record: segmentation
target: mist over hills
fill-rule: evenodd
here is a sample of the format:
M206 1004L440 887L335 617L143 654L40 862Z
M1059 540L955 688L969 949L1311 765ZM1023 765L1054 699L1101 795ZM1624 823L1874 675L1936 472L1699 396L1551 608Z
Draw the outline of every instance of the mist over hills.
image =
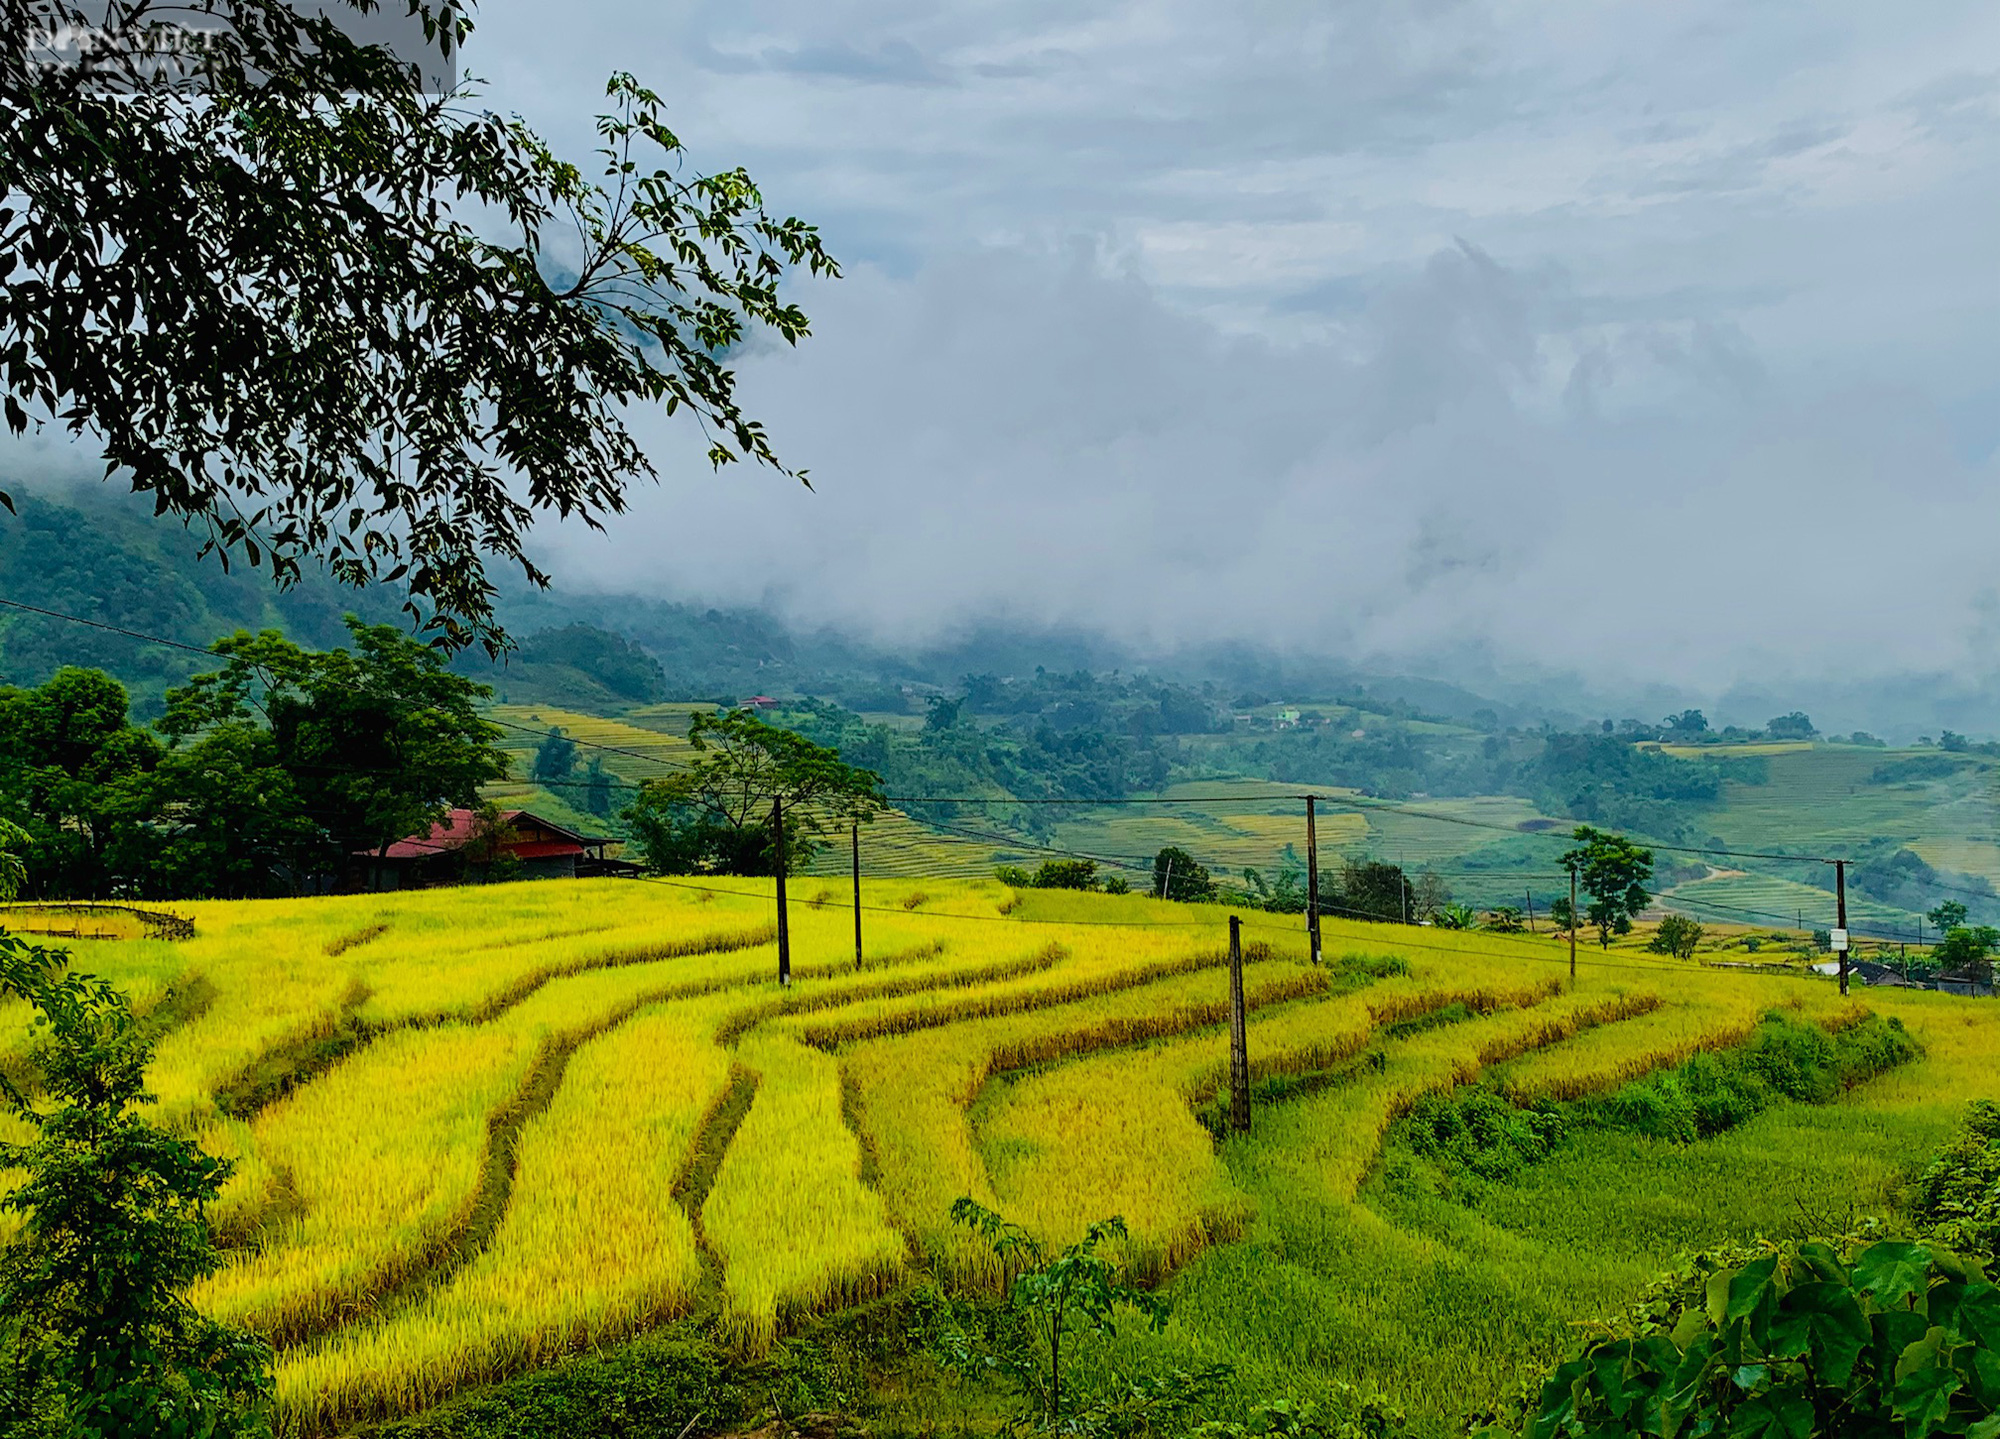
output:
M1365 696L1453 720L1502 727L1578 728L1629 718L1651 723L1687 707L1704 708L1714 725L1762 726L1771 716L1804 709L1825 732L1865 730L1897 742L1953 730L1979 740L2000 735L2000 677L1928 674L1774 682L1744 677L1716 693L1591 679L1469 647L1454 653L1354 658L1316 653L1247 636L1235 643L1141 645L1083 623L1052 625L997 616L923 643L896 643L832 625L808 628L768 607L558 588L547 592L508 584L500 613L519 649L498 664L468 655L459 664L502 690L535 691L539 674L563 663L552 632L580 625L624 636L660 662L665 694L679 698L732 698L752 693L825 694L866 709L898 708L901 691L951 691L968 675L1020 676L1043 670L1138 673L1214 688L1221 698L1318 699ZM382 623L402 620L397 592L349 590L317 575L281 593L264 570L199 558L200 536L154 518L144 502L101 485L14 479L17 515L0 515L0 596L105 624L201 647L234 628L275 626L314 646L340 642L344 612ZM203 668L201 657L113 633L17 611L0 618L0 682L35 683L63 664L103 666L131 684L143 711L166 687Z

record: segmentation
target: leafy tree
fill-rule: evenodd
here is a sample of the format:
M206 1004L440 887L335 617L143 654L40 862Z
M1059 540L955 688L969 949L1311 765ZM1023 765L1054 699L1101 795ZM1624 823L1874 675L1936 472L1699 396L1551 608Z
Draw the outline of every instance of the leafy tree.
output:
M118 820L109 852L109 869L143 895L159 897L247 897L299 892L313 875L325 873L338 859L329 853L325 830L310 812L270 733L249 723L228 723L166 753L155 768L128 777L112 791L108 807Z
M118 787L147 774L160 762L163 750L157 738L129 723L127 691L102 671L66 667L34 689L0 689L0 803L34 839L27 875L30 892L59 895L104 895L116 886L111 852L121 816L132 807Z
M1411 909L1408 879L1401 867L1387 862L1372 860L1358 861L1344 861L1337 897L1329 907L1342 916L1388 922L1404 922L1414 918Z
M1952 929L1933 948L1930 957L1942 973L1963 976L1982 983L1990 980L1993 968L1992 956L2000 946L2000 929L1983 925L1972 927L1960 926Z
M1024 867L1016 865L1001 865L996 868L995 877L1000 883L1017 888L1028 888L1033 886L1033 877Z
M622 511L630 479L654 473L623 417L632 408L687 412L705 436L710 463L777 462L763 428L740 408L727 358L755 327L796 343L809 322L778 290L790 267L837 275L812 226L772 216L745 172L685 173L682 141L662 122L662 101L627 74L613 75L599 122L601 180L560 159L521 120L505 120L468 90L426 95L404 60L281 0L213 0L197 70L155 63L143 30L161 23L149 6L90 7L79 0L0 0L0 31L16 37L68 27L113 39L74 63L50 64L28 43L0 53L0 187L14 208L0 235L0 328L11 344L0 395L12 431L52 421L88 438L135 489L289 584L315 556L345 583L399 579L447 643L500 642L482 557L495 556L546 582L524 551L525 530L549 512L596 525ZM428 65L453 67L472 26L465 4L436 5Z
M1478 912L1464 904L1446 903L1434 910L1431 917L1436 927L1454 930L1469 930L1477 927L1479 920Z
M1969 912L1966 905L1954 900L1947 900L1942 902L1928 912L1926 917L1930 919L1940 935L1965 925Z
M1565 896L1560 896L1550 902L1550 916L1551 922L1557 930L1566 932L1572 929L1576 922L1576 917L1570 900Z
M1131 890L1130 882L1121 875L1114 874L1106 877L1103 884L1103 891L1107 894L1118 895L1129 894Z
M269 1435L270 1349L260 1338L211 1321L188 1302L185 1291L219 1264L202 1211L218 1193L231 1167L137 1115L149 1053L123 995L101 981L67 972L65 955L0 935L0 986L30 1001L48 1025L48 1039L36 1055L46 1094L38 1107L8 1085L6 1103L32 1136L24 1143L0 1143L0 1167L22 1172L21 1184L0 1203L23 1216L22 1236L0 1255L0 1307L14 1327L0 1391L0 1428L18 1435L117 1435L124 1439L223 1439Z
M958 725L963 701L934 694L927 699L924 729L932 733L949 730Z
M1691 959L1704 932L1703 926L1688 917L1677 914L1669 914L1663 918L1648 947L1651 952L1670 955L1683 959Z
M1210 872L1185 850L1175 846L1161 848L1155 856L1151 893L1156 897L1184 902L1204 902L1215 898L1216 887Z
M570 779L576 768L577 745L558 726L551 726L536 751L531 770L531 778L538 783L560 783Z
M600 757L594 755L583 776L583 807L591 815L602 818L609 818L614 808L613 793L615 779L602 765Z
M1580 885L1592 898L1585 915L1599 930L1601 946L1607 948L1612 933L1625 934L1652 897L1645 887L1652 877L1652 850L1636 846L1623 836L1580 824L1571 833L1578 846L1565 852L1558 861L1564 869L1576 875Z
M1809 717L1799 710L1767 721L1766 729L1773 738L1784 739L1811 739L1818 733Z
M302 808L324 832L323 868L336 868L355 852L378 851L406 835L425 831L453 807L476 807L480 785L506 777L509 757L493 743L498 733L474 708L491 690L451 672L437 653L391 626L368 625L350 616L347 623L355 648L319 652L304 650L277 631L240 632L212 646L226 666L167 693L168 708L158 727L180 742L216 727L255 726L267 732L278 763L291 775Z
M1033 1405L1046 1429L1055 1430L1063 1424L1062 1364L1064 1334L1115 1335L1117 1311L1128 1308L1157 1330L1164 1327L1170 1308L1165 1298L1130 1284L1119 1265L1097 1252L1108 1242L1124 1240L1128 1231L1120 1216L1092 1223L1081 1240L1051 1256L1026 1230L965 1196L953 1203L950 1216L988 1242L1011 1276L1009 1304L1029 1324L1030 1345L976 1357L960 1347L963 1362L995 1371Z
M1044 861L1037 867L1031 882L1034 888L1088 891L1097 889L1097 864L1094 860L1053 858Z
M2000 1430L2000 1293L1974 1264L1939 1246L1882 1240L1871 1243L1764 1244L1695 1257L1654 1288L1631 1319L1580 1345L1510 1412L1479 1433L1553 1439L1559 1436L1728 1435L1760 1439L1854 1439L1878 1435L1917 1439L1939 1433L1989 1439Z
M771 819L774 800L784 801L787 872L800 871L821 847L828 828L872 820L884 807L878 775L843 762L838 751L765 723L751 711L730 709L694 716L688 737L699 757L680 774L644 783L625 817L649 866L661 873L774 874L776 867Z
M1677 738L1693 738L1710 733L1710 726L1703 712L1698 709L1688 709L1665 719L1665 726Z

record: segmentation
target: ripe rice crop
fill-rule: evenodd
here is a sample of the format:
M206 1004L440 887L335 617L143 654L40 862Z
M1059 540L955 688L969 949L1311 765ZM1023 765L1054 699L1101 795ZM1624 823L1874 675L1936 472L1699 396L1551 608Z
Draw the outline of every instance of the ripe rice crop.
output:
M1537 938L1327 921L1325 967L1307 965L1299 916L1246 915L1248 1038L1259 1098L1250 1135L1216 1143L1201 1121L1226 1072L1226 908L945 880L920 868L864 883L866 955L857 973L845 881L801 885L791 909L794 984L775 985L772 884L755 880L584 881L194 906L195 939L77 945L77 966L125 982L166 1029L150 1079L166 1120L239 1165L211 1219L234 1250L197 1302L279 1339L282 1422L295 1435L412 1411L463 1388L699 1307L721 1335L755 1350L817 1308L842 1304L925 1266L947 1281L991 1282L994 1260L948 1220L950 1202L968 1194L1060 1244L1114 1211L1132 1226L1127 1255L1145 1275L1194 1284L1186 1325L1217 1322L1209 1296L1271 1281L1265 1237L1292 1233L1271 1206L1295 1205L1335 1243L1394 1256L1414 1276L1437 1234L1403 1235L1368 1197L1386 1131L1421 1094L1485 1076L1518 1098L1585 1095L1739 1037L1775 1006L1831 1028L1868 1009L1903 1019L1924 1056L1857 1089L1839 1110L1878 1145L1855 1181L1895 1172L1908 1143L1948 1130L1959 1098L2000 1091L2000 1007L1930 995L1870 991L1845 1002L1822 980L1737 974L1628 951L1586 952L1572 991L1564 946ZM0 1064L23 1064L27 1012L0 1007ZM1176 1324L1190 1361L1230 1350L1235 1338ZM1384 1341L1347 1325L1367 1304L1321 1315L1346 1346ZM1487 1310L1461 1295L1437 1303L1471 1333ZM1399 1326L1417 1326L1420 1303L1369 1299ZM1246 793L1245 837L1282 828Z

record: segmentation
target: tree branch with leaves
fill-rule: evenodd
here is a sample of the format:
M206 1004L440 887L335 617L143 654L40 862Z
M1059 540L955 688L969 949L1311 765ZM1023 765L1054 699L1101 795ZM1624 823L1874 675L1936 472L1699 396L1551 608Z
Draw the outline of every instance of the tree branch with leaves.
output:
M695 172L657 94L622 72L609 78L593 173L560 158L521 120L485 108L469 85L427 94L413 58L353 40L336 21L373 3L335 0L331 18L276 0L196 0L203 42L184 64L159 63L176 13L145 0L0 0L0 251L0 412L13 433L55 424L96 446L111 474L208 535L208 549L263 565L287 585L317 559L345 584L402 583L412 615L445 647L504 647L486 564L495 559L546 585L524 546L531 525L549 516L601 527L656 470L627 423L635 409L685 416L703 435L712 466L750 460L795 477L739 400L730 353L755 331L796 344L810 325L780 287L790 274L838 275L813 226L773 214L745 171ZM473 27L468 3L424 0L429 62L455 63ZM70 33L99 37L79 56L55 56L23 37Z

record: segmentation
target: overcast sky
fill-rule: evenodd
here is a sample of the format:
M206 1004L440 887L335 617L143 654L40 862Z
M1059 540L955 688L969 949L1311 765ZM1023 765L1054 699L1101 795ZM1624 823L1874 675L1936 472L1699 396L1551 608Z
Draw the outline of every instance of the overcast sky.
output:
M745 398L816 491L743 469L714 478L671 424L641 419L667 477L609 540L566 535L552 541L563 582L777 606L796 617L916 640L992 615L1093 623L1140 643L1245 638L1412 667L1469 660L1719 691L1735 681L1932 669L1993 676L2000 652L2000 8L1986 3L1453 3L1437 0L1098 5L824 0L548 5L488 0L467 58L492 95L579 155L607 72L627 67L660 92L697 162L750 167L773 206L819 223L847 278L799 289L817 333L795 353L754 352L743 363Z

